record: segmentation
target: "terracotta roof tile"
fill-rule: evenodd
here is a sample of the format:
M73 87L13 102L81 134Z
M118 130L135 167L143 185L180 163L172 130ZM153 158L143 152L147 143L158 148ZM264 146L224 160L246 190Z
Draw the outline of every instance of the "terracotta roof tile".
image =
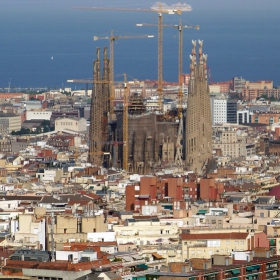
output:
M181 235L181 239L184 240L207 240L212 239L210 240L217 239L245 239L248 237L249 233L237 232L232 232L228 233L195 233L197 234L191 233L182 233Z

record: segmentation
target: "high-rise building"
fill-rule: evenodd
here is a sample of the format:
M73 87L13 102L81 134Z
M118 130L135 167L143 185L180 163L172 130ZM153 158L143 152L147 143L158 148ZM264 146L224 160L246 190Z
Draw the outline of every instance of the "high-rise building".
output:
M199 41L199 59L197 62L196 53L196 41L192 41L193 46L191 55L190 56L191 61L190 68L190 78L189 85L188 102L186 118L186 164L188 169L201 174L208 160L212 155L212 129L211 116L210 99L207 75L207 68L206 63L207 59L207 55L203 54L202 51L203 41Z
M211 111L212 123L213 125L218 124L222 124L227 122L227 99L223 98L224 99L216 98L215 96L211 96Z
M227 123L237 123L237 100L233 99L228 99L227 102Z
M233 91L241 93L244 88L245 88L246 80L244 78L240 77L241 78L235 77L233 79Z

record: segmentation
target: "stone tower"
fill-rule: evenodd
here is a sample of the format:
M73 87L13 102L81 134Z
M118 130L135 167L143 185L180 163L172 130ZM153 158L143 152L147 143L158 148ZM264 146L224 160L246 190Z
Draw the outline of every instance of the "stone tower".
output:
M191 170L197 173L202 173L206 166L208 160L212 155L212 129L211 116L210 99L207 75L207 66L206 68L207 55L203 54L202 51L203 41L199 41L199 59L197 62L196 51L196 41L192 41L193 48L190 57L191 61L190 68L190 77L188 93L188 98L186 120L186 166L188 170Z

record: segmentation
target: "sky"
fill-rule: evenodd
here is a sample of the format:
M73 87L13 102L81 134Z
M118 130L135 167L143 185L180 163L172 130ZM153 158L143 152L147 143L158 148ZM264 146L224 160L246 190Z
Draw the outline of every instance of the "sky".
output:
M0 13L5 12L26 12L30 13L35 12L39 9L44 9L47 11L51 11L58 10L62 11L76 6L82 6L127 7L136 7L147 8L153 5L157 1L145 0L138 1L132 0L60 0L0 0ZM280 0L189 0L180 2L185 3L192 5L193 9L206 10L245 10L271 10L280 9ZM162 2L165 2L167 4L173 4L177 1L170 0L166 0Z
M57 75L54 70L59 66L62 77L60 83L72 78L83 78L92 76L92 60L95 54L96 46L108 45L108 42L93 42L93 35L100 36L108 36L111 28L123 36L132 31L144 34L157 34L156 28L135 29L136 13L119 13L111 17L112 13L108 12L79 11L72 8L76 6L93 6L139 8L150 8L156 1L146 0L137 1L133 0L0 0L0 35L1 39L0 54L0 88L12 77L12 83L18 86L24 84L18 77L27 75L36 77L37 84L43 83L47 85L48 81L55 81ZM209 54L208 59L209 65L215 65L211 70L214 80L224 78L223 74L228 72L227 80L236 75L251 79L275 79L280 86L280 77L270 77L270 73L278 69L280 57L278 49L280 28L279 22L280 0L189 0L180 2L192 5L193 11L182 15L183 19L194 25L198 24L202 27L196 34L194 30L188 30L185 34L184 46L190 50L190 39L203 39L205 52ZM139 72L137 68L142 68L141 73L148 73L138 78L157 78L156 43L156 39L133 41L119 40L115 46L116 54L115 61L116 65L115 73L131 72L131 76L138 77ZM174 30L164 30L164 39L169 40L169 44L164 46L164 79L173 81L176 79L177 63L177 39ZM140 22L157 23L157 14L145 13L138 13L137 18ZM164 16L164 23L175 24L174 17ZM246 60L240 61L240 67L232 68L232 63L245 56ZM57 41L57 23L61 31L60 39ZM135 69L124 69L128 64L135 65ZM168 6L177 2L172 0L165 0ZM262 67L255 75L251 74L258 66ZM185 71L188 71L188 56L186 56ZM44 68L48 68L48 80L45 76ZM151 69L146 70L148 62ZM262 55L262 64L258 64ZM125 57L128 63L122 63ZM147 45L151 52L147 53ZM13 68L19 71L13 73ZM50 57L55 57L51 62ZM174 75L169 77L169 72Z

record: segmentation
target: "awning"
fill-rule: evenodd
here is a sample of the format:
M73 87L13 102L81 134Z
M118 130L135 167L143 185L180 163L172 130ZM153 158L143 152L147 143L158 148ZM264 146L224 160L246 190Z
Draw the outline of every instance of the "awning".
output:
M201 209L199 211L198 209L197 215L201 215L199 214L205 215L207 212L207 210Z
M270 239L269 243L271 244L269 245L275 245L275 240L274 239Z
M151 196L149 195L139 195L139 197L137 198L142 199L147 199Z
M205 274L204 276L208 277L212 276L216 276L218 274L216 273L212 272L214 273Z
M157 259L164 259L162 256L155 252L156 253L152 253L153 256Z
M240 269L234 269L230 271L235 275L238 274L240 274Z
M260 265L252 265L254 266L250 266L246 267L246 270L249 271L256 270L260 269Z
M136 268L141 268L146 270L147 268L148 270L148 266L145 264L140 264L136 266L138 267Z
M168 240L172 242L176 242L180 239L176 238L169 238Z
M254 270L253 266L247 266L246 269L248 271Z
M163 205L163 208L167 210L172 210L173 209L173 205Z

